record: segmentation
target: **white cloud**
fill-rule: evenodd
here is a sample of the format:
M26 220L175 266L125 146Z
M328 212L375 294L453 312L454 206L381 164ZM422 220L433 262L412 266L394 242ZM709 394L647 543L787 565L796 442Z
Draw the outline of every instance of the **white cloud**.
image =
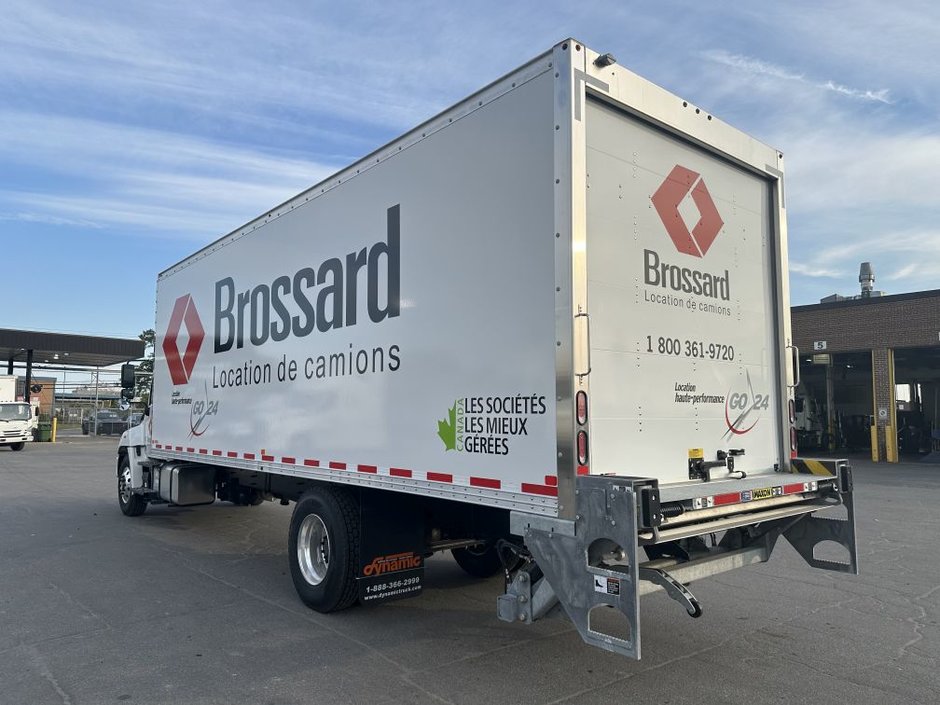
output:
M836 278L844 276L844 272L838 269L817 266L795 261L791 259L789 262L789 269L791 273L795 273L814 278Z
M256 213L249 215L223 211L213 206L200 208L195 202L190 209L182 207L167 207L156 203L122 198L118 195L112 196L56 196L38 193L17 193L17 201L45 213L62 214L43 217L45 221L57 224L65 224L69 222L90 222L95 227L123 228L134 226L130 232L138 236L156 233L158 237L171 237L199 242L205 242L215 236L219 236L243 223ZM119 235L122 239L128 235L126 230Z
M93 221L73 219L50 215L45 213L29 212L14 212L10 213L0 213L0 221L8 221L28 223L42 223L50 225L63 226L82 228L99 228L100 226Z
M938 206L936 185L940 183L940 134L892 130L876 124L848 124L839 127L823 124L813 129L795 130L787 136L786 156L788 161L789 193L793 203L804 209L831 211L835 208L873 208L890 204L896 207L934 209Z
M889 93L888 89L881 89L874 91L868 89L862 90L848 87L834 82L830 80L818 86L846 96L889 104L893 102L889 97Z
M810 66L825 65L838 75L847 77L846 82L862 80L879 84L890 83L892 89L906 92L908 96L929 105L933 104L938 80L935 57L940 49L940 10L935 0L905 0L901 2L887 3L882 0L854 0L850 3L821 3L817 2L764 4L754 6L753 12L762 14L767 24L778 36L787 37L791 46L800 48L793 55Z
M889 91L883 88L877 90L853 88L831 80L821 80L808 78L802 73L755 58L737 54L733 54L723 50L711 50L703 53L704 58L736 70L748 75L773 78L797 83L825 91L829 91L840 95L863 100L890 104Z
M447 106L449 94L455 100L477 86L466 70L471 65L478 71L492 61L494 75L505 68L496 56L480 51L476 38L489 32L485 16L439 13L436 19L392 10L346 7L310 7L274 2L259 7L220 2L167 8L139 3L126 6L120 15L91 1L62 10L60 6L36 0L16 4L0 17L0 36L4 37L4 70L0 77L0 85L44 84L82 90L91 95L120 96L122 105L174 107L189 114L221 115L225 119L254 118L264 111L296 131L302 130L311 115L344 120L343 129L354 135L351 125L408 128ZM528 44L506 27L507 43ZM503 11L507 21L514 14L528 15L520 9Z
M749 74L759 75L795 81L806 81L803 74L790 71L782 67L758 59L737 54L732 54L723 50L711 50L703 53L704 58Z
M0 132L17 135L19 139L0 142L0 156L5 162L21 164L23 168L40 167L61 179L56 189L47 191L13 188L0 189L0 207L6 218L71 227L134 227L143 234L154 233L204 241L236 227L328 176L334 170L329 166L292 157L162 131L90 120L0 111Z
M310 176L311 171L323 171L323 166L293 156L268 153L246 147L174 132L99 120L40 113L8 111L0 111L0 132L17 138L0 141L0 158L26 165L40 164L54 172L83 174L87 178L94 178L114 168L138 164L166 165L181 173L234 171L269 176L274 172L289 181Z
M899 269L889 274L886 278L892 281L895 281L907 278L916 273L921 265L918 263L910 263L905 265Z

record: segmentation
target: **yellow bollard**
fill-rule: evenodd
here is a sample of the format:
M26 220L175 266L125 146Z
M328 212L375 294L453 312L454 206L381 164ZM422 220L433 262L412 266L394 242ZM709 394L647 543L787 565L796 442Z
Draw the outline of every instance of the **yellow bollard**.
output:
M51 431L50 442L56 442L57 422L57 417L53 417L52 420Z
M895 429L892 425L885 425L886 459L888 463L895 463L899 462L897 436Z
M873 425L870 427L871 441L871 456L873 462L879 462L880 460L879 454L878 433L878 429L877 425Z

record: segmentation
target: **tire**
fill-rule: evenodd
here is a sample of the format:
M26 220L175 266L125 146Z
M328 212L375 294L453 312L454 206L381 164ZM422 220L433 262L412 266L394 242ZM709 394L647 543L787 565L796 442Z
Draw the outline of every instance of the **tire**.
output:
M469 575L478 578L489 578L503 570L503 566L494 543L490 543L478 546L452 549L452 554L458 565Z
M141 496L130 491L130 469L129 462L126 456L122 455L119 468L118 477L118 499L121 510L125 516L134 517L142 515L146 510L148 502Z
M298 500L292 515L289 532L289 560L292 579L298 595L307 606L318 612L327 613L348 608L357 601L358 593L356 579L359 557L360 521L358 501L346 489L323 486L307 492Z
M12 451L22 451L25 447L25 442L20 441L22 442L18 442L10 444L10 447Z

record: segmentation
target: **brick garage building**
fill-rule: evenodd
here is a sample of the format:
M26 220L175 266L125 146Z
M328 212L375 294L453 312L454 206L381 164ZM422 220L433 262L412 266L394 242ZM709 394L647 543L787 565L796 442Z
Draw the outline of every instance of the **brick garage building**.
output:
M40 413L51 417L53 408L55 393L55 388L57 380L55 377L43 377L33 376L31 380L31 393L30 398L39 402ZM17 399L25 399L25 379L21 377L16 380L16 393Z
M917 427L919 438L937 444L938 413L937 400L940 387L940 289L914 293L851 299L791 308L793 342L800 349L802 392L820 397L820 407L825 406L825 432L830 450L838 447L837 438L841 435L844 444L846 434L841 429L843 418L850 418L852 430L867 424L873 459L896 461L898 456L898 431L902 430L901 450L913 451L914 441L905 450L903 433ZM898 405L895 385L910 385L911 398ZM857 447L860 436L855 432L855 442L847 445ZM919 440L921 452L925 441Z

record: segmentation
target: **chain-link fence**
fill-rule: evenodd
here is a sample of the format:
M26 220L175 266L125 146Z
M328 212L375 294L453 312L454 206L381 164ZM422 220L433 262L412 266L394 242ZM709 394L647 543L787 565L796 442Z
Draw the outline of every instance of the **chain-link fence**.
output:
M56 419L59 435L118 435L129 427L138 423L142 415L142 405L124 402L121 397L120 370L103 369L86 372L64 372L56 382L53 413Z
M93 369L75 368L58 368L34 366L29 391L30 400L39 410L37 440L48 440L54 419L58 436L91 435L110 435L119 434L139 422L143 415L144 403L149 396L150 371L142 371L138 377L138 390L145 389L146 397L137 396L134 401L128 402L122 399L120 368ZM16 378L16 399L25 399L25 375L18 369L13 371Z

